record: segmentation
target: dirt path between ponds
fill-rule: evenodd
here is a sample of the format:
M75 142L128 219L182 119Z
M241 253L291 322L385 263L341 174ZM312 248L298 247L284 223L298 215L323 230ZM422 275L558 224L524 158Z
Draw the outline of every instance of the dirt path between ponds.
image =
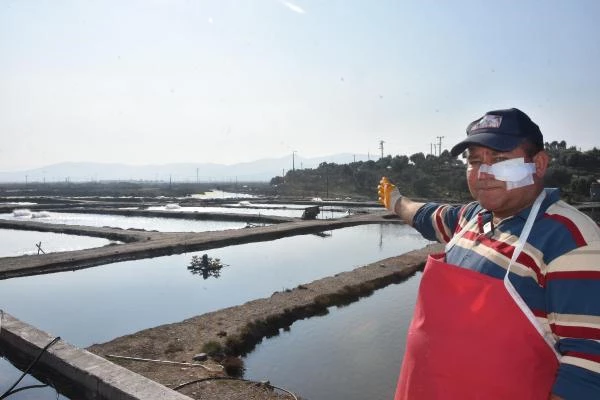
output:
M288 327L297 320L327 313L327 308L336 305L347 304L372 294L374 290L403 281L422 268L428 254L442 251L441 245L432 245L425 248L383 260L348 271L314 281L283 292L275 292L271 297L254 300L241 305L212 312L178 322L148 329L101 344L93 344L88 350L171 388L196 379L227 376L224 372L210 372L200 367L185 365L170 365L158 363L118 359L107 356L113 355L191 363L195 355L203 351L203 346L209 342L217 342L229 355L238 356L249 351L265 337L275 334L282 328ZM195 399L290 399L289 395L276 393L261 385L225 380L212 380L182 388L181 392ZM208 368L218 371L219 365L215 361L209 360L203 364Z

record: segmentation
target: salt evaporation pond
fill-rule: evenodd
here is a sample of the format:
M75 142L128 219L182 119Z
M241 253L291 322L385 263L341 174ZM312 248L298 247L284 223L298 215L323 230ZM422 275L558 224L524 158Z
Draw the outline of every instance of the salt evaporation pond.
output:
M404 350L408 325L412 316L421 275L419 273L401 284L389 286L379 290L369 297L344 307L330 307L328 315L294 322L289 331L281 330L279 335L264 340L244 359L246 370L243 378L260 381L268 379L273 384L287 389L309 399L348 400L381 399L393 399Z
M331 236L301 235L265 242L252 243L199 252L115 263L77 271L8 279L0 281L0 305L9 313L48 332L59 335L72 344L83 347L147 328L184 319L193 316L235 305L257 298L269 297L273 292L288 289L378 260L423 247L426 243L415 230L405 225L386 224L357 226L329 231ZM219 258L225 265L219 278L192 275L188 269L192 256L205 254L214 258Z
M175 208L171 208L168 206L151 206L146 209L151 210L178 212L218 213L224 214L244 214L300 218L305 208L310 207L310 205L295 205L291 204L287 205L277 204L251 204L247 205L239 204L232 204L228 206L183 206ZM344 217L349 215L348 210L339 207L327 206L320 206L320 212L316 219L332 219Z
M251 199L257 197L254 195L245 193L229 192L213 189L202 193L196 194L192 194L181 199L189 198L200 199L236 199L240 198Z
M58 233L29 231L6 229L0 229L0 257L7 257L38 254L38 248L35 246L41 242L41 248L46 253L79 250L100 247L113 243L119 243L107 239L101 238Z
M413 229L405 225L384 224L359 226L328 231L329 236L305 235L289 237L273 241L246 244L199 252L117 263L77 271L11 279L0 281L0 304L3 309L20 319L80 347L84 347L143 329L173 322L258 298L267 297L271 294L382 259L420 248L428 243ZM292 343L291 353L313 354L315 364L310 371L297 370L301 385L277 374L270 381L277 385L293 387L298 393L316 391L325 393L336 392L340 380L356 379L355 366L337 363L334 356L331 364L323 365L320 346L335 348L335 354L356 351L347 340L340 340L339 336L351 335L371 343L377 343L378 350L391 359L375 363L360 361L372 371L372 375L397 373L404 339L400 335L406 330L401 325L411 318L399 308L404 300L379 301L382 292L407 293L410 300L415 296L409 293L416 279L412 278L408 282L378 291L372 296L342 309L332 308L330 315L296 322L289 333L281 335L280 339L299 340L296 331L303 333L303 323L327 324L311 336L316 347L297 347ZM192 256L205 253L226 263L219 278L203 279L187 270ZM248 357L247 377L259 377L272 372L256 367L262 357L274 357L272 352L263 352L276 337L265 341ZM353 312L371 303L370 320L374 324L389 323L387 334L374 340L373 329L365 329L365 312ZM333 367L337 378L312 383L313 375L332 376ZM356 398L380 398L361 395L370 391L368 382L364 382ZM339 339L318 343L319 336L330 336ZM346 398L312 396L306 398ZM307 361L297 358L298 363Z
M13 400L38 400L42 399L53 400L64 400L68 398L59 394L58 397L55 390L50 387L46 387L42 388L35 388L21 391L7 397ZM22 371L16 368L6 360L0 356L0 394L2 394L12 386L22 375ZM31 385L39 385L40 381L27 374L15 389Z
M126 216L102 214L86 214L62 212L53 212L44 211L42 217L32 218L31 215L16 216L12 213L8 213L0 214L0 219L23 221L32 221L56 224L77 225L100 227L112 227L124 229L133 229L156 230L162 232L198 232L213 231L244 228L247 224L241 221L192 220L172 218Z

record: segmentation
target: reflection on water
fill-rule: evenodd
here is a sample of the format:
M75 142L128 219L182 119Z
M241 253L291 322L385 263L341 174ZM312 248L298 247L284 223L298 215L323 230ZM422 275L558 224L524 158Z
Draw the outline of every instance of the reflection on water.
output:
M281 331L279 335L264 340L245 359L245 378L255 380L269 379L273 384L293 391L308 399L349 400L380 399L392 399L403 355L407 329L413 312L420 277L420 273L405 282L387 287L377 291L371 296L345 307L331 308L328 315L295 322L289 331Z
M255 196L250 194L230 192L223 191L214 189L214 190L207 191L203 193L190 195L187 197L198 199L226 199L233 198L231 199L244 198L254 198Z
M244 214L301 218L304 211L309 206L289 205L273 205L263 206L247 204L243 205L238 204L229 206L182 206L178 208L167 208L167 205L163 206L151 206L146 209L151 210L177 212L221 213L222 214ZM350 210L338 207L326 206L321 206L317 219L333 219L350 215Z
M38 254L64 251L69 251L100 247L116 242L101 238L46 232L26 231L6 229L0 229L0 257L6 257L28 255L35 255L39 252L37 245L39 244L42 251Z
M133 229L156 230L162 232L197 232L214 231L230 229L239 229L246 226L245 222L239 221L214 221L190 220L171 218L147 217L126 216L102 214L87 214L55 212L45 212L46 216L34 219L37 222L42 222L55 224L80 225L99 227L112 227L124 229ZM29 220L32 215L16 216L12 213L8 214L0 214L0 219L15 220Z
M76 271L10 279L0 281L0 305L8 312L18 318L77 346L84 347L143 329L167 323L180 321L193 316L244 303L254 299L268 297L274 292L294 288L301 284L355 268L371 262L423 247L426 243L414 229L404 225L387 224L383 225L366 225L330 231L331 235L324 238L314 235L302 235L265 242L252 243L193 253L122 262ZM191 256L205 254L214 259L227 260L226 272L218 279L195 280L187 268Z
M252 243L193 253L122 262L78 271L0 280L0 305L8 312L20 319L80 347L84 347L147 328L173 322L256 299L353 268L423 247L427 242L413 229L405 225L386 224L359 226L328 231L326 236L302 235L265 242ZM401 356L404 329L402 325L410 316L402 309L405 305L412 311L413 294L402 295L419 280L413 277L406 282L377 291L372 296L342 308L332 308L326 317L299 321L293 324L290 331L263 342L247 357L247 378L269 378L276 385L291 389L311 399L389 398L386 383L395 382ZM195 255L201 263L203 254L209 260L226 260L227 267L218 279L195 279L188 268ZM356 376L365 375L366 381L359 385Z
M219 278L221 273L221 269L227 264L223 264L218 258L210 258L206 253L201 256L193 255L190 263L187 268L193 275L201 275L205 280L209 277Z
M103 214L90 214L49 211L39 211L33 212L26 209L17 209L10 213L0 213L0 219L23 221L33 220L39 222L58 224L93 226L98 227L114 227L124 229L133 229L156 230L163 232L199 232L232 229L238 229L244 227L245 223L241 221L190 220L175 218L140 216L130 216ZM280 205L265 207L256 205L243 207L238 205L224 206L203 206L187 207L169 203L163 206L151 206L146 209L152 211L168 211L174 213L188 212L201 213L239 214L287 217L294 218L301 218L306 206L290 205ZM316 219L336 219L350 215L353 211L349 209L329 206L322 206ZM121 209L137 209L137 207L127 207Z
M58 394L56 390L48 385L44 387L38 387L20 391L7 397L13 400L38 400L42 399L55 400L67 400L68 398ZM2 357L0 357L0 395L4 394L21 376L22 372ZM26 375L13 390L32 385L42 385L42 383L30 375Z

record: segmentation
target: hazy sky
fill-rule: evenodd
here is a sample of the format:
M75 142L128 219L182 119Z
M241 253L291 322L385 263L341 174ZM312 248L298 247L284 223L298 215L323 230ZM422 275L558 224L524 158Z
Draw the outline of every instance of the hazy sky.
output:
M0 0L0 172L30 168L66 161L118 162L132 164L161 164L175 162L211 162L227 164L292 154L308 157L340 153L380 155L379 142L384 140L384 154L428 153L439 135L444 150L463 138L466 125L489 110L518 106L540 125L546 141L563 140L584 150L600 145L595 120L600 111L600 1L592 0L469 0L161 0Z

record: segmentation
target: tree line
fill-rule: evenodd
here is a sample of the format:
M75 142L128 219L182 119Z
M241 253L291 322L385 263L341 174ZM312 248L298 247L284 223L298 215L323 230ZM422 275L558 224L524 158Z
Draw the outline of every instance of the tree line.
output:
M274 192L281 195L329 198L343 198L348 197L375 200L377 186L381 177L386 176L397 185L403 194L416 198L452 201L462 201L470 199L465 175L466 165L464 158L451 156L447 149L437 156L420 152L410 155L389 155L376 160L363 161L341 164L323 162L317 168L288 170L286 175L273 177L270 182ZM563 196L567 201L576 202L590 199L590 186L600 178L600 150L596 148L586 151L579 150L574 146L568 147L566 141L545 143L545 148L550 157L550 164L545 178L546 186L560 188Z

